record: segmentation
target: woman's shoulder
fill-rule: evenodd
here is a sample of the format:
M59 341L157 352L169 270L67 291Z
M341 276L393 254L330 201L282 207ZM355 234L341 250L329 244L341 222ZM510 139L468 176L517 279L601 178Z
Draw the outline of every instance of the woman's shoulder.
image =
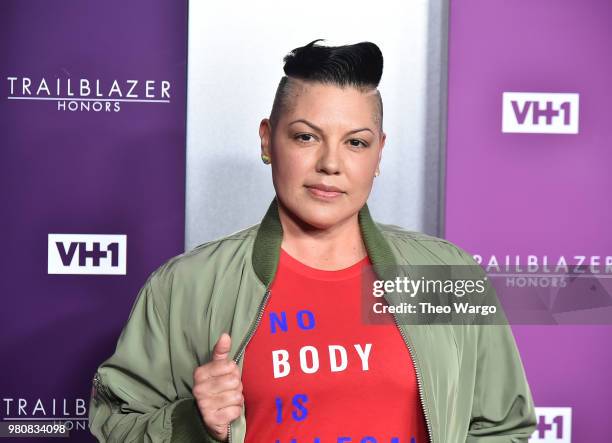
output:
M258 223L239 230L215 239L204 242L181 255L189 256L196 255L196 256L200 254L214 251L225 246L229 247L233 244L247 241L253 241L257 233L260 224Z
M411 238L416 240L431 241L438 241L447 242L444 239L427 234L419 231L409 230L401 226L393 224L388 224L377 222L375 223L384 235L389 236L400 236L406 238Z
M421 232L407 229L397 225L391 224L378 223L376 223L382 234L397 254L403 258L409 263L414 261L424 264L444 264L475 265L477 264L470 253L469 253L460 246L446 239Z
M237 231L200 244L182 253L168 259L152 273L161 276L201 276L216 272L220 269L224 269L244 260L249 256L259 224L255 224Z

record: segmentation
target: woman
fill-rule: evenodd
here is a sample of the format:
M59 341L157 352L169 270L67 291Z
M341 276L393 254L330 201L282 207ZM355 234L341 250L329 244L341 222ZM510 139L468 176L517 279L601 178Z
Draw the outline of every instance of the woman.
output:
M280 81L270 117L260 123L261 159L271 166L276 195L260 224L203 245L168 261L151 275L140 292L113 355L97 369L90 407L90 429L101 441L318 442L404 443L507 442L526 441L536 427L533 401L511 331L507 326L403 325L390 313L385 324L366 324L360 317L362 278L371 279L369 264L380 277L385 267L421 265L476 264L467 253L447 241L372 221L366 202L378 170L385 139L382 127L382 102L377 88L382 72L383 58L377 46L369 42L337 47L320 46L315 41L285 56L285 77Z

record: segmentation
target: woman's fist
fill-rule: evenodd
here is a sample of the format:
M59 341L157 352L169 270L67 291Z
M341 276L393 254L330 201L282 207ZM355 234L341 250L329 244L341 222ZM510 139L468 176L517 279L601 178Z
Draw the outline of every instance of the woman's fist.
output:
M192 392L196 400L201 415L205 425L212 437L220 441L226 441L228 437L228 424L241 415L244 404L239 366L232 360L228 358L231 347L231 337L226 333L222 333L213 350L212 361L196 368L193 375L194 381Z

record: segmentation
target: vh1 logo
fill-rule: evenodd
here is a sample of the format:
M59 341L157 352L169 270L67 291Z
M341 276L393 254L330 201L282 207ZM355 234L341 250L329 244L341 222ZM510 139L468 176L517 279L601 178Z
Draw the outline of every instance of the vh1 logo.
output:
M579 93L544 93L522 92L504 92L502 107L502 133L537 133L560 134L578 134L579 128Z
M572 407L536 407L537 426L536 429L530 438L528 443L571 443L571 431L572 411Z
M71 274L126 275L126 257L127 235L81 234L48 234L48 274Z

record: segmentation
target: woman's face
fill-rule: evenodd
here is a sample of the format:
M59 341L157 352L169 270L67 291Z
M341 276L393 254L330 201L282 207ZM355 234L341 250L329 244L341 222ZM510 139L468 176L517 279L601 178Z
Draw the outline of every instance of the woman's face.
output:
M365 203L371 191L374 175L377 170L385 140L385 134L381 132L377 118L377 98L374 92L363 92L351 87L341 88L337 86L318 83L308 83L297 80L288 103L283 109L275 128L271 128L269 119L262 120L260 127L263 153L271 158L272 175L277 197L282 205L303 222L318 229L327 229L354 216Z

